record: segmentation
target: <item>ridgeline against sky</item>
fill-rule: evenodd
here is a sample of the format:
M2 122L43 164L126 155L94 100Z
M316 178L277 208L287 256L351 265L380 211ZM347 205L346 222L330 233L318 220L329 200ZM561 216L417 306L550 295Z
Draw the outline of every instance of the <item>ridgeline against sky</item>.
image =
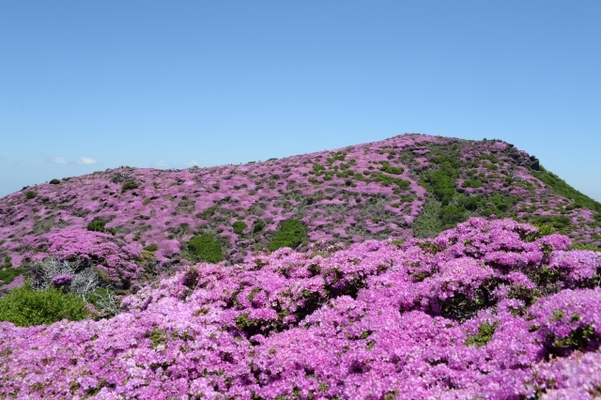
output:
M315 245L348 244L370 239L421 237L431 236L473 216L497 218L508 217L553 229L571 237L575 243L601 245L601 205L578 192L543 167L537 159L507 143L498 140L472 141L415 134L409 134L374 143L367 143L334 150L246 164L179 170L136 169L127 167L112 169L78 177L67 177L24 189L0 200L0 254L7 265L19 266L50 254L62 257L86 254L105 260L108 268L130 262L128 279L133 280L154 264L174 264L183 260L237 263L253 253L287 246L303 251ZM96 254L101 249L112 256ZM123 245L130 253L118 252Z

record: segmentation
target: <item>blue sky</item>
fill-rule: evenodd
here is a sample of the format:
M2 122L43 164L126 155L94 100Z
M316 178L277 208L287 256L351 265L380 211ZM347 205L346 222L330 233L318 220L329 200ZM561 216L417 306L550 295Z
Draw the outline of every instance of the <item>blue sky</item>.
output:
M601 2L597 1L214 1L44 1L2 0L0 8L0 197L35 183L126 165L140 167L180 168L256 161L380 140L402 133L414 132L471 139L495 138L505 140L538 157L543 165L586 194L601 202L601 22Z

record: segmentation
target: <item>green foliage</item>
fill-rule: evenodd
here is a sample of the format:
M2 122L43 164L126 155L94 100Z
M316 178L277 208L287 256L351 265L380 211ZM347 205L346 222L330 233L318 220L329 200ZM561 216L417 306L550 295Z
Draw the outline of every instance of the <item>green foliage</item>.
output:
M574 244L569 248L572 250L588 250L592 251L601 252L601 248L597 246L592 244L585 243L583 244Z
M288 219L288 220L282 221L279 226L272 241L269 243L268 248L270 251L274 251L280 248L285 247L296 248L302 243L308 240L306 229L299 219Z
M154 252L158 250L158 245L156 244L151 244L147 246L143 249L149 252Z
M189 240L187 246L191 256L192 261L199 262L217 263L224 260L224 256L221 243L218 239L214 238L210 233L203 233L203 234L196 236Z
M149 337L152 343L152 348L155 348L162 344L165 344L167 341L167 333L165 329L160 329L155 327L151 332L150 331Z
M394 167L390 165L388 161L383 161L382 164L382 168L381 166L380 171L385 172L391 174L401 175L405 170L401 167Z
M458 174L449 167L427 174L424 178L422 183L444 206L450 203L457 192L455 187L455 183Z
M556 352L561 352L566 350L577 349L585 349L591 341L597 336L596 331L594 327L590 325L585 325L577 328L570 332L566 337L562 338L554 338L552 345L552 349Z
M50 180L49 183L52 184L57 185L55 184L60 184L60 180L55 178L55 179Z
M6 321L11 322L16 325L25 327L34 325L49 324L65 319L72 321L77 321L85 319L89 314L84 301L80 298L72 294L67 294L55 288L39 291L35 291L27 286L14 289L5 296L0 299L0 321Z
M410 182L400 178L396 178L392 176L382 173L376 173L372 175L374 181L382 183L385 186L390 186L391 184L395 184L402 189L406 189L410 186Z
M0 266L0 284L8 284L12 282L16 277L26 272L25 268L21 267L17 268L13 268L10 256L6 256L4 260L4 264Z
M583 194L569 185L563 180L556 175L541 166L541 171L531 171L537 178L549 186L552 190L561 195L570 199L574 200L577 206L584 207L601 213L601 203L594 200Z
M468 346L472 345L477 347L481 347L489 343L492 339L493 335L496 330L498 326L498 322L493 323L492 326L488 321L484 321L478 328L478 332L475 334L466 338L464 345Z
M424 205L423 211L420 214L415 220L412 226L413 230L414 236L419 238L430 237L441 231L441 226L442 228L440 217L441 204L437 199L429 198Z
M465 180L462 185L465 188L478 188L482 186L483 184L480 180L471 178Z
M137 188L141 185L139 184L141 183L130 181L123 183L121 192L123 193L129 190L132 190Z
M466 220L467 216L465 215L464 208L460 206L451 205L447 205L440 208L440 216L441 228L442 230L454 227L457 224Z
M262 328L264 321L259 319L253 319L249 318L249 313L241 313L235 320L237 328L246 333L249 337L259 333L263 333Z
M538 215L532 217L530 221L532 224L538 227L547 227L546 229L552 228L554 230L560 231L564 231L571 226L570 218L564 215Z
M35 198L37 195L37 193L33 191L27 191L25 194L25 196L27 200Z
M261 220L258 220L253 223L252 230L253 234L255 234L261 232L266 226L267 225L265 221Z
M99 219L95 219L87 225L87 230L92 231L103 232L105 231L105 227L106 221L104 221Z
M247 228L247 224L243 221L236 221L233 225L234 232L238 235L242 234L245 229Z
M198 218L207 220L216 214L219 209L219 205L214 205L210 207L195 215Z

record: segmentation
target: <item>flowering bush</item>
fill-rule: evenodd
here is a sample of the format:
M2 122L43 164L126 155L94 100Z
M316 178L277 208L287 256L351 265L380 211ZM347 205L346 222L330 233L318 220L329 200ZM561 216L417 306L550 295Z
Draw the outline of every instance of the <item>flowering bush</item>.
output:
M598 284L601 273L601 252L570 250L571 240L561 235L541 236L535 227L508 220L471 219L431 239L368 241L339 249L315 246L303 254L287 248L248 257L245 262L231 266L201 263L181 270L169 277L143 287L139 292L124 299L120 315L99 321L59 322L47 326L17 327L10 323L0 323L0 397L35 398L238 398L242 399L311 398L390 399L461 398L519 399L524 398L586 398L598 395L601 372L601 289Z

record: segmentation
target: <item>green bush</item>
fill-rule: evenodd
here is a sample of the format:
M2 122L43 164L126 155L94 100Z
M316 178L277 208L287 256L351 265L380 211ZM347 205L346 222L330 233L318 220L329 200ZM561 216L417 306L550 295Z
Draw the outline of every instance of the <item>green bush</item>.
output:
M572 250L588 250L592 251L601 252L601 248L593 244L583 243L576 243L578 244L574 244L569 248Z
M54 288L40 291L34 291L29 286L25 286L11 290L7 295L0 299L0 321L6 321L11 322L16 325L25 327L34 325L49 324L65 319L72 321L77 321L85 319L89 314L85 302L80 298L72 294L66 294L59 290Z
M220 240L214 238L210 233L203 233L203 234L195 236L187 242L188 249L192 257L192 261L201 262L217 263L224 260L224 256Z
M266 222L261 220L258 220L253 223L253 225L252 230L254 234L261 232L265 227L266 226Z
M440 212L440 217L443 230L454 227L457 224L466 220L466 216L462 207L452 205L449 205L441 207Z
M536 226L548 226L558 231L563 231L570 227L571 223L570 218L564 215L541 215L533 217L531 222Z
M462 187L463 186L465 188L478 188L482 186L483 184L480 180L474 179L466 179L463 183Z
M87 230L92 231L100 232L104 232L105 230L105 226L106 222L102 220L98 219L95 219L87 225Z
M377 173L373 175L373 180L377 182L381 182L384 186L389 186L394 183L395 184L400 188L402 189L406 189L410 186L410 182L405 180L387 175L383 173Z
M242 234L245 229L247 228L247 224L245 222L241 221L236 221L233 225L234 232L238 235Z
M403 174L404 170L402 167L394 167L389 164L389 162L385 161L383 162L382 163L382 167L380 167L380 171L385 172L390 174L394 174L398 175Z
M60 180L55 178L55 179L50 180L49 183L52 184L57 185L55 184L60 184Z
M150 252L156 252L154 251L158 250L158 245L156 244L150 244L143 249Z
M137 188L141 185L139 184L141 183L135 182L130 181L128 182L123 183L121 192L123 193L129 190L132 190Z
M300 220L296 219L287 219L289 220L282 221L279 226L272 241L269 243L268 248L270 251L274 251L280 248L286 247L295 248L308 239L306 230Z
M32 199L36 197L37 195L37 193L33 191L27 191L25 194L27 200Z

